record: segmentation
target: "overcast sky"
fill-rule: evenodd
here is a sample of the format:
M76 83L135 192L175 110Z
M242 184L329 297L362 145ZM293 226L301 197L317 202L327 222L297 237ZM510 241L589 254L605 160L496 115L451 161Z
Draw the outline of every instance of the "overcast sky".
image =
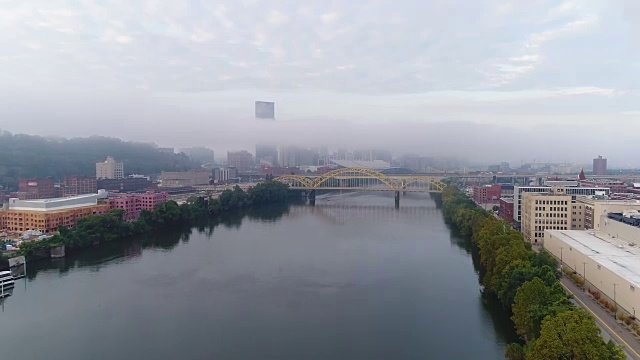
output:
M229 149L252 148L256 141L327 143L331 146L343 145L388 147L397 152L413 151L428 155L451 155L494 161L590 161L596 154L606 155L613 166L640 165L637 142L640 126L640 1L607 0L599 1L406 0L380 1L225 0L207 1L140 0L68 1L46 0L0 0L0 128L19 133L71 136L105 135L169 146L206 145L220 152ZM276 101L276 121L271 124L253 120L254 100Z

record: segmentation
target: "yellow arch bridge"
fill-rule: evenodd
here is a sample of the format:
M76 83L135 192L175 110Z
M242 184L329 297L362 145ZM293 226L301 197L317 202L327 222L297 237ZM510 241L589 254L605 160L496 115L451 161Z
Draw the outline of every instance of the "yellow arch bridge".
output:
M395 192L396 206L399 206L399 198L400 192L413 192L432 193L441 192L446 185L441 181L443 177L428 175L388 175L375 170L364 168L342 168L320 175L309 176L301 175L286 175L275 178L274 180L289 185L290 189L307 191L312 202L315 200L315 196L316 190L325 190L329 191L336 190L369 191L391 191Z

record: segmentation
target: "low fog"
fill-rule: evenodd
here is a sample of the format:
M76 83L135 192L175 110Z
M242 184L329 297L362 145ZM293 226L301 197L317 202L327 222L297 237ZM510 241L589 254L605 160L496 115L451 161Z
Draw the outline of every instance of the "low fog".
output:
M204 146L214 149L217 157L224 157L227 150L247 150L254 153L256 144L340 147L350 149L373 148L388 149L397 156L407 153L438 157L458 157L480 165L508 161L516 165L526 162L562 162L589 163L593 157L602 154L609 158L611 166L623 167L640 165L635 154L634 131L621 131L615 128L581 122L540 120L548 122L514 123L508 126L489 122L466 120L461 115L458 119L439 120L437 115L430 115L427 109L419 109L422 118L404 119L405 113L400 109L386 108L374 109L371 105L361 104L363 114L340 118L331 116L336 112L336 107L318 108L318 116L295 115L296 107L285 102L276 102L276 120L254 119L253 114L253 99L242 99L244 107L236 108L222 104L211 106L175 106L157 98L131 96L111 103L90 99L76 103L60 101L53 104L42 102L38 108L18 105L2 107L2 118L12 120L4 123L4 128L12 132L69 137L97 135L116 137L129 140L155 143L162 147L175 147ZM626 123L628 129L638 128L638 124ZM207 94L209 98L215 100L218 94Z

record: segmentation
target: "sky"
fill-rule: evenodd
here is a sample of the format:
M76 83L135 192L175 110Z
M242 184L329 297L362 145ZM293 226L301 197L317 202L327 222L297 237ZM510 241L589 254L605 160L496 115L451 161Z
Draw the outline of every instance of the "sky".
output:
M640 166L636 142L640 127L640 2L632 0L505 1L491 0L371 0L329 1L249 0L185 1L163 0L29 0L0 0L0 128L11 132L71 137L101 135L178 147L203 144L218 151L252 149L256 142L387 148L397 153L410 152L434 156L456 156L484 162L566 161L587 163L597 155L605 155L613 166ZM276 120L272 122L254 120L254 101L276 101Z

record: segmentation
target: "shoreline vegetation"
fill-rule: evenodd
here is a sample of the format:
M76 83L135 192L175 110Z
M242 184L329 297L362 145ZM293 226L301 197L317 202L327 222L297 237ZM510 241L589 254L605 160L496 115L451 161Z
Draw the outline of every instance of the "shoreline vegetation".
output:
M186 203L179 205L174 201L170 200L159 205L152 211L143 210L136 221L123 221L124 210L112 210L105 214L99 215L91 215L78 220L74 228L59 227L57 234L47 239L22 243L16 255L24 255L28 261L50 258L51 249L64 245L67 251L73 251L106 242L121 241L134 236L179 226L191 225L199 220L217 218L228 212L264 205L285 203L291 199L293 194L289 189L288 185L273 181L265 181L245 191L238 186L233 189L225 189L217 198L205 197L193 197L188 199Z
M512 230L510 224L496 218L492 213L482 209L455 187L449 186L442 192L442 207L445 221L457 230L463 236L471 239L472 243L479 248L481 266L480 279L483 290L496 296L505 308L509 310L514 327L523 342L509 344L505 351L505 357L510 360L594 359L603 360L621 360L626 358L621 348L612 341L605 342L600 335L600 330L591 316L573 304L569 295L564 291L559 282L560 274L556 260L546 252L534 252L519 232Z

